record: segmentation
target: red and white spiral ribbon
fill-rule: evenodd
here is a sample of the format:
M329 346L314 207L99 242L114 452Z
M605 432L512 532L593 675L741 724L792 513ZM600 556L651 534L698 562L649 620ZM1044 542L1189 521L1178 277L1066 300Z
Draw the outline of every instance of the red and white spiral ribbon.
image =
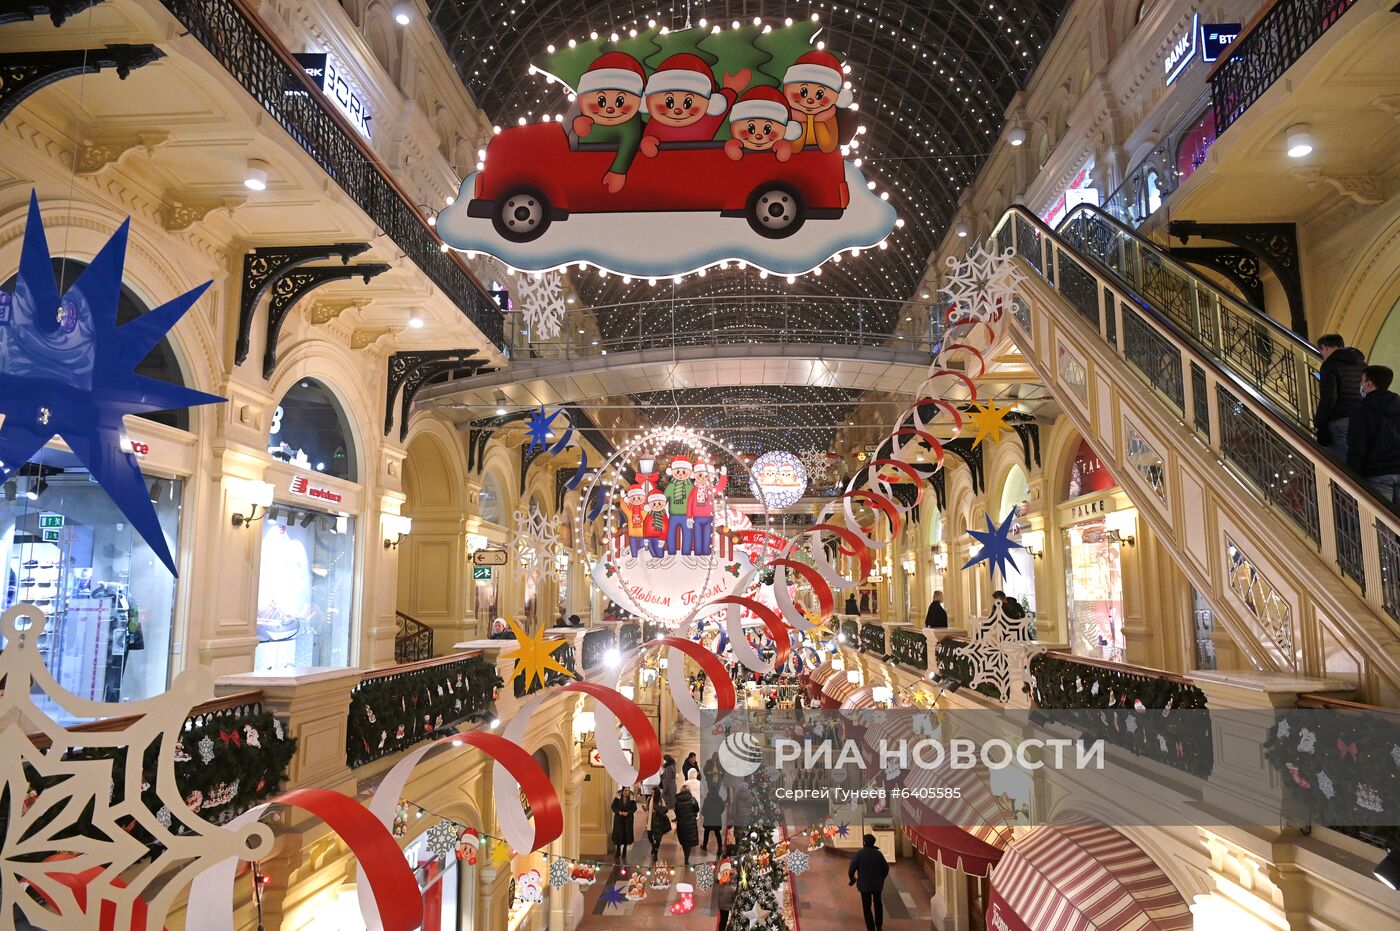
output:
M704 672L715 690L716 700L716 720L720 719L736 708L736 693L734 685L726 667L716 654L693 641L679 637L669 636L642 643L639 649L668 648L667 683L678 712L686 721L698 727L705 725L703 710L689 688L689 684L683 674L683 659L687 657L695 661Z

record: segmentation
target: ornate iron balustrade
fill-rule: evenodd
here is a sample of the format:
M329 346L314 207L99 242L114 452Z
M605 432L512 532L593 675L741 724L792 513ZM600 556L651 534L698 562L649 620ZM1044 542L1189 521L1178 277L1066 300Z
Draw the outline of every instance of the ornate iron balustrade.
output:
M928 640L920 630L901 627L896 627L890 633L890 650L898 664L921 670L929 669Z
M1320 362L1314 348L1272 320L1265 320L1096 208L1077 207L1055 233L1020 206L1009 209L991 233L991 239L1038 269L1070 268L1072 248L1102 290L1098 319L1087 321L1102 338L1111 331L1105 316L1117 315L1118 344L1107 343L1149 386L1165 393L1184 421L1234 473L1252 485L1269 508L1287 518L1378 612L1400 622L1400 514L1360 479L1315 443L1311 426ZM1067 327L1083 314L1078 306L1065 310ZM1014 316L1024 334L1034 331L1025 316Z
M605 628L599 628L586 632L582 641L582 666L584 670L594 669L603 663L607 651L614 648L615 640L613 632Z
M465 653L371 672L352 690L347 715L346 746L347 763L352 769L405 749L462 722L483 720L491 713L498 689L504 686L494 664L476 653Z
M847 619L840 622L840 634L845 637L845 642L853 648L857 647L860 642L860 635L861 625L859 621L852 619Z
M312 85L294 59L237 0L161 0L166 8L287 132L405 254L494 345L503 346L503 325L499 308L455 256L441 251L439 238L384 167Z
M887 645L886 631L880 623L863 623L860 628L860 650L881 656L886 653Z
M1321 359L1315 348L1282 326L1220 290L1097 208L1079 206L1061 225L1056 234L1071 248L1100 267L1110 280L1124 287L1137 302L1162 314L1186 336L1230 369L1231 373L1272 402L1301 432L1312 434L1312 415L1316 406ZM1059 288L1094 325L1098 325L1097 309L1090 318L1078 284L1073 294ZM1016 252L1024 257L1025 247L1018 236ZM1025 221L1018 218L1015 227L1022 230ZM1040 248L1037 239L1030 248Z
M433 654L433 628L402 612L396 612L397 623L394 647L396 663L407 663L430 659Z
M1232 44L1225 57L1216 64L1209 78L1217 136L1225 132L1330 28L1354 5L1355 0L1278 0Z
M1090 737L1097 738L1198 777L1207 778L1213 769L1213 744L1205 694L1188 679L1165 672L1058 653L1043 653L1031 658L1032 694L1035 708L1065 712L1054 717L1056 724L1065 724Z
M640 623L625 623L618 629L618 650L624 653L635 649L641 643L642 629Z

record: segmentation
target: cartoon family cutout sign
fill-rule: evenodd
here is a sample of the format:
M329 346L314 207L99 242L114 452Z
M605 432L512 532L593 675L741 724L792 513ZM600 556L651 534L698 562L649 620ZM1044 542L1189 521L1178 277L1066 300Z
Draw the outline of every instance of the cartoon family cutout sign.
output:
M605 42L594 43L585 64L577 48L549 65L574 70L556 79L572 90L566 114L498 131L479 170L464 181L459 199L438 218L437 230L450 247L493 255L512 267L532 272L586 262L620 274L649 278L686 273L731 260L746 261L772 273L806 273L839 252L876 245L895 227L894 209L871 190L859 168L842 157L859 130L846 66L834 52L810 45L815 30L792 25L773 33L717 37L695 29L622 41L638 54Z
M751 526L746 516L729 508L725 494L729 479L727 468L685 454L672 457L663 472L650 462L642 463L653 471L637 468L635 481L620 492L611 545L594 566L593 578L606 595L634 615L670 622L686 619L704 602L731 593L752 582L748 572L763 554L763 540L755 542L734 532Z

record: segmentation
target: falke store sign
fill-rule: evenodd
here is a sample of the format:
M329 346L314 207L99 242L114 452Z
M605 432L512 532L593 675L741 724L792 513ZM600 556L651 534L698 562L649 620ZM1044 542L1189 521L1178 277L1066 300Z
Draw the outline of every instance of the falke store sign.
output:
M357 130L367 138L372 137L371 123L373 119L368 102L353 90L353 86L344 74L344 70L325 53L296 53L295 57L313 83L328 97ZM304 93L299 87L290 87L286 93L293 95Z
M330 503L337 504L341 503L343 497L340 493L325 487L312 484L306 476L296 474L289 483L289 493L299 495Z

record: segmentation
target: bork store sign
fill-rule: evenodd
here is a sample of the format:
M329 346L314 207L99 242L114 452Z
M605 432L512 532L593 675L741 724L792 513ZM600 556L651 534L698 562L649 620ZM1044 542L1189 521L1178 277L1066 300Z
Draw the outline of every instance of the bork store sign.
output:
M367 138L372 136L372 117L368 101L358 94L340 66L325 53L296 53L295 57L313 83L326 95L359 132ZM288 88L287 93L293 95L303 93L300 88Z

